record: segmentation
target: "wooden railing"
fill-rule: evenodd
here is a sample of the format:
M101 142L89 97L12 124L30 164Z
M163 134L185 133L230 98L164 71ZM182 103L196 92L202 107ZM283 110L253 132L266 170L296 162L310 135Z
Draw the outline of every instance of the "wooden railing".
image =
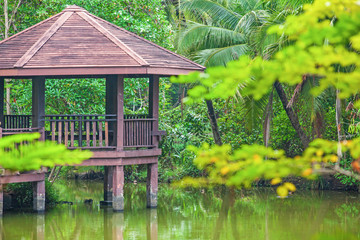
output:
M115 133L116 115L111 114L105 115L45 115L44 123L45 124L43 138L65 144L69 149L76 148L115 148ZM144 113L143 115L124 115L124 139L123 143L125 148L149 148L156 147L153 138L154 135L158 135L153 128L153 124L156 119L147 117ZM39 128L31 128L31 115L17 115L13 116L5 115L5 127L2 132L5 135L28 132L39 131Z
M135 148L144 147L154 147L152 139L152 135L153 123L156 119L142 118L137 118L139 119L133 118L128 119L130 118L124 120L124 147L137 147Z
M4 115L4 123L1 124L1 127L5 129L11 129L30 128L31 126L31 120L32 116L30 115Z
M106 114L108 115L46 115L45 119L46 139L65 144L69 148L114 148L113 141L114 134L111 124L116 123L116 115Z
M45 140L45 132L44 128L19 128L5 129L0 127L0 138L7 136L19 134L24 134L36 132L39 132L41 136L40 136L39 140L41 141Z

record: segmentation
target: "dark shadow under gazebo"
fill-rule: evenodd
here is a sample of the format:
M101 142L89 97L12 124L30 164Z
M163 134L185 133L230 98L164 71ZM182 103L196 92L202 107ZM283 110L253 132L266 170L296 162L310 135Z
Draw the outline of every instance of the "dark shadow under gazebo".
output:
M93 15L78 6L69 6L64 11L17 34L0 42L0 138L8 135L38 131L42 134L41 140L47 139L64 144L70 149L78 148L89 149L94 153L93 157L82 164L88 166L105 166L104 200L112 203L115 211L122 211L124 207L123 187L124 183L124 165L148 164L147 197L147 207L157 207L158 156L162 153L158 147L159 139L165 132L158 130L159 102L159 78L175 75L186 74L193 71L203 71L204 67ZM106 78L106 113L95 115L45 115L45 81L56 78ZM32 79L32 115L4 115L4 91L5 79L16 79ZM124 78L149 78L149 113L144 115L124 115ZM39 211L44 210L44 173L36 173L0 176L0 185L12 182L34 182L34 208ZM2 192L0 188L0 216L2 213Z

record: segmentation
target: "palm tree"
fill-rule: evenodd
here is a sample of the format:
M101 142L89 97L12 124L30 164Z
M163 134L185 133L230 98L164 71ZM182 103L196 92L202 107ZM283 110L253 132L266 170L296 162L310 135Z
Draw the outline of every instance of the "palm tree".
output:
M302 5L312 0L272 0L268 1L262 0L184 0L179 3L178 7L186 20L185 24L180 21L178 26L185 25L185 27L180 29L176 41L176 47L179 53L183 54L191 58L195 61L208 67L214 66L225 65L230 61L238 59L241 55L261 56L267 60L279 49L290 42L285 38L267 34L267 30L270 26L284 22L287 15L300 13L302 9ZM269 126L271 115L273 93L256 102L253 98L238 96L244 107L244 115L250 128L262 121L264 125L264 139L266 146L269 139ZM290 106L283 87L278 81L273 87L278 94L285 110L293 126L300 138L305 149L310 141L301 126L297 115ZM217 126L216 120L212 125ZM239 92L240 94L242 85L240 86ZM211 115L210 109L208 108L210 117ZM211 122L215 120L210 118Z

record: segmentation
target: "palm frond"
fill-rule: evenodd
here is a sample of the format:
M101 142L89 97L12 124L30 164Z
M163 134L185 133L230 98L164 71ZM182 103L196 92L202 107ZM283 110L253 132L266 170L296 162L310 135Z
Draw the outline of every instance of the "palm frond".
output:
M248 53L250 49L248 45L246 44L237 44L239 45L234 45L221 48L217 48L201 50L196 53L196 57L194 60L200 64L201 64L208 67L215 66L219 66L223 65L224 66L230 61L237 60L240 56L248 54Z
M237 31L243 32L248 34L252 31L255 26L260 26L265 23L267 18L269 17L269 14L264 10L258 10L254 11L251 11L242 16L241 18L235 27L234 31L239 32Z
M212 20L213 25L222 26L227 28L232 29L236 26L237 22L241 19L241 15L237 13L215 1L207 0L183 0L179 7L182 12L188 13L192 15L198 20L204 19L204 15Z
M194 23L189 24L187 29L178 34L176 41L177 43L176 47L180 53L188 52L194 50L200 50L219 47L224 47L232 45L244 43L246 40L244 34L232 31L227 29L214 26L211 26L193 22Z

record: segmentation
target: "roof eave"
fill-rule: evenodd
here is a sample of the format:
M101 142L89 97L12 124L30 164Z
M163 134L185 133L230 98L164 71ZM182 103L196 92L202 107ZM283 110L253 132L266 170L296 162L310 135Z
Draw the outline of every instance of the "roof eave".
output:
M122 67L116 67L112 66L102 67L89 66L69 67L54 67L48 66L50 67L28 68L22 68L0 69L0 77L11 78L20 78L22 77L27 78L43 76L63 76L64 78L67 76L83 76L106 75L153 75L170 76L185 75L195 71L202 72L204 71L204 69L196 68L187 68L165 67L148 67L140 66L128 67L130 66Z

